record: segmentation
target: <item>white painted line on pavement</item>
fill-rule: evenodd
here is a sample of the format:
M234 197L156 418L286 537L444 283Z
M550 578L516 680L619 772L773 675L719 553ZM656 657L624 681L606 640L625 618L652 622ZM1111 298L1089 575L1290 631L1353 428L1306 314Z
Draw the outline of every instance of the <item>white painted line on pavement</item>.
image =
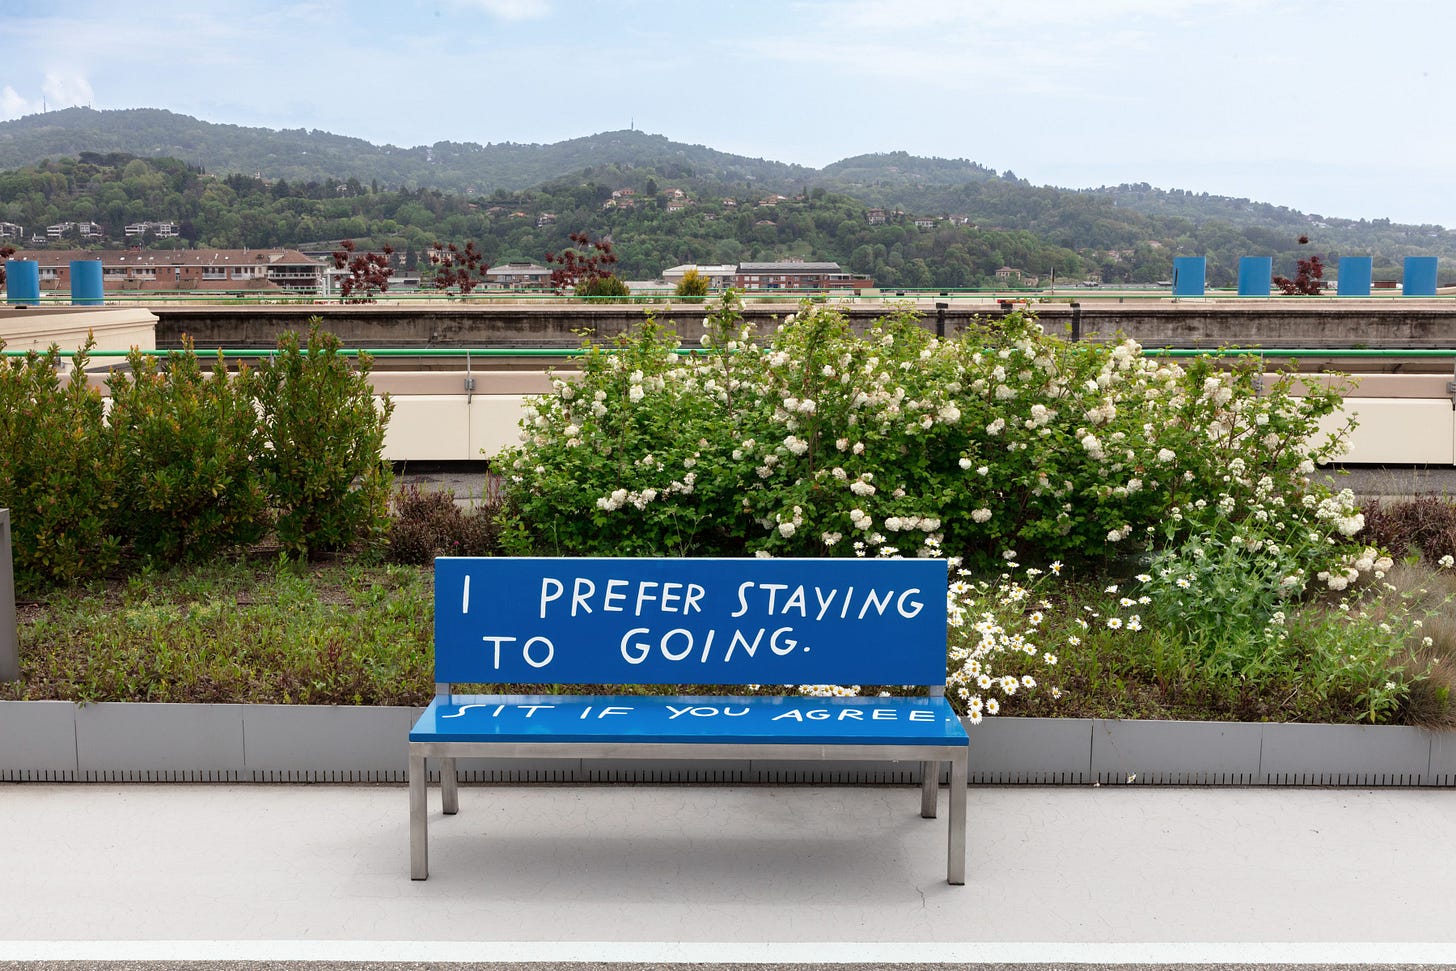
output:
M501 962L690 963L694 964L925 963L1008 964L1041 963L1148 964L1456 964L1456 942L1300 942L1156 943L968 942L964 943L802 942L469 942L265 940L215 941L36 941L0 941L0 961L303 961L491 963Z

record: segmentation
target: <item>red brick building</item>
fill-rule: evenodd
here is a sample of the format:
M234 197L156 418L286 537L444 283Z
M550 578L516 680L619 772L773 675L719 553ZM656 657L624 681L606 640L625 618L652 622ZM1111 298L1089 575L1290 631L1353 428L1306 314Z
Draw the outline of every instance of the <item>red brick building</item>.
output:
M101 260L104 291L248 291L271 290L317 292L322 286L325 264L294 250L280 248L228 250L210 249L165 250L36 250L16 252L10 259L37 261L41 291L70 291L70 262L74 260Z
M858 276L842 269L837 262L786 261L766 263L739 263L733 286L747 290L809 290L814 291L873 288L874 284L871 278Z

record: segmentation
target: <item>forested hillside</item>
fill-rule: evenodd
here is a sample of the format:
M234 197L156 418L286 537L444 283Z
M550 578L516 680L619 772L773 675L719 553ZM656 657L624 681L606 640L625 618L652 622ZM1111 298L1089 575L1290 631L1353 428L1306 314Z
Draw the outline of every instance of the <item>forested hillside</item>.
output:
M671 175L697 174L758 185L781 192L802 185L816 170L799 166L738 156L637 131L608 132L551 144L444 142L409 148L377 146L360 139L301 129L280 131L210 123L159 109L98 110L70 108L0 123L0 168L11 168L84 152L122 152L142 157L177 157L219 174L242 173L291 182L354 178L391 187L429 188L475 195L502 189L525 189L586 167L609 162L626 166L652 166Z
M1168 278L1174 255L1206 255L1211 285L1232 285L1241 255L1274 255L1276 272L1293 276L1295 259L1317 252L1330 263L1347 254L1374 256L1376 278L1396 279L1406 255L1456 256L1456 233L1437 227L1335 219L1262 203L1134 184L1084 191L1038 186L969 161L917 158L902 152L850 158L818 170L731 155L634 131L606 133L547 146L453 143L401 150L320 132L264 130L210 124L160 110L104 111L71 109L0 124L0 164L17 166L0 175L0 220L26 227L27 236L59 222L87 220L102 224L109 246L122 245L129 222L179 221L182 238L164 245L249 246L330 245L346 237L377 248L387 243L415 261L434 243L476 241L489 260L535 259L566 247L568 233L582 231L615 239L624 277L649 280L677 262L727 263L795 258L833 260L888 287L966 287L1082 281L1145 284Z

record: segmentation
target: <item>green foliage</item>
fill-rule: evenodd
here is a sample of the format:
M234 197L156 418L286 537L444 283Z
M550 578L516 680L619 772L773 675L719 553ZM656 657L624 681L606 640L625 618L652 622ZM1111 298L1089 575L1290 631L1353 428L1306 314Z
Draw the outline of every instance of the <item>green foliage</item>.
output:
M102 399L97 390L89 386L85 372L95 339L89 337L84 347L71 357L69 378L61 380L62 356L54 344L45 354L30 352L23 358L0 358L0 505L11 510L14 562L18 582L23 588L41 582L67 583L105 573L119 562L121 544L117 535L117 484L119 469L104 422Z
M394 406L386 395L381 405L375 403L367 377L372 361L361 352L355 369L341 353L339 337L320 330L320 318L313 318L306 348L294 332L279 336L279 354L258 366L256 384L264 442L260 468L269 497L276 510L276 536L285 550L300 556L343 549L358 542L372 542L382 538L386 527L392 471L380 458L386 426Z
M737 297L729 292L706 321L705 354L680 356L675 339L652 319L610 351L589 347L578 381L560 381L527 409L525 444L501 457L510 473L514 548L578 553L836 555L956 555L987 564L1013 545L1028 557L1084 559L1133 556L1156 544L1171 545L1222 517L1231 529L1258 510L1245 502L1260 495L1279 496L1290 529L1316 532L1302 566L1306 576L1340 567L1348 534L1349 503L1308 482L1315 463L1334 453L1341 435L1320 435L1317 422L1338 404L1338 393L1320 388L1295 396L1291 377L1259 394L1248 364L1229 372L1144 358L1136 344L1076 345L1044 334L1032 316L1018 312L952 340L936 339L909 313L890 315L863 337L852 332L843 313L807 304L759 346L743 323Z
M268 531L267 500L254 460L260 452L258 418L253 406L251 374L230 375L220 352L212 375L204 374L189 340L182 351L169 352L164 361L133 349L128 358L129 370L114 372L108 382L112 403L108 418L121 471L119 497L122 519L139 555L168 563L184 558L203 559L228 548L255 543Z
M677 285L675 291L676 296L699 302L709 294L711 282L708 277L700 273L695 269L688 269Z
M355 564L314 564L302 569L295 560L265 561L222 560L170 570L149 570L127 582L106 587L53 590L21 629L21 681L0 685L0 698L191 703L257 703L364 705L423 705L431 695L431 585L428 571L396 566L364 568Z
M573 291L576 296L590 298L620 298L630 296L630 290L626 283L615 275L608 274L590 279L577 285Z

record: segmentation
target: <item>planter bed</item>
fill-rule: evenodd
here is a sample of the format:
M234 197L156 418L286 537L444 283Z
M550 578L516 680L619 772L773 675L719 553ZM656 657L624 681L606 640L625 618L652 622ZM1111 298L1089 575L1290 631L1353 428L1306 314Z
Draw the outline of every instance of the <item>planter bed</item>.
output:
M61 701L0 702L0 781L405 782L408 730L418 710L407 707L364 707L103 703L83 706ZM1456 736L1397 726L1275 724L998 717L971 728L971 784L1027 784L1456 786ZM626 782L911 784L918 781L918 765L897 769L871 765L774 762L687 763L546 761L524 768L463 760L461 776L465 781L513 783Z

